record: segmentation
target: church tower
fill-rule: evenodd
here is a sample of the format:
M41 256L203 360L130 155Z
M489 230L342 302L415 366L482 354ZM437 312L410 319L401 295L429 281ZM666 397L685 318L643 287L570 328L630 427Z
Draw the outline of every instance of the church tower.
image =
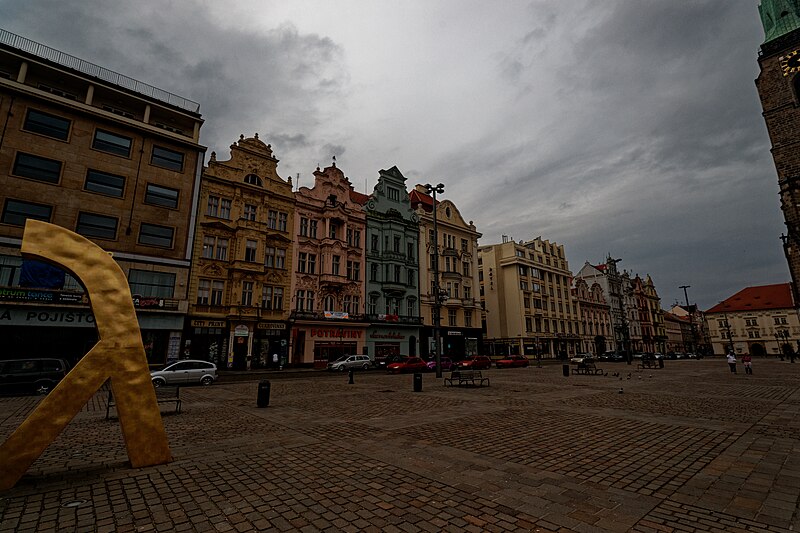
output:
M772 146L771 150L778 175L782 211L787 229L783 244L793 284L793 295L796 307L800 303L800 196L800 0L761 0L759 11L766 38L760 48L758 60L761 71L755 81L762 105L764 118Z

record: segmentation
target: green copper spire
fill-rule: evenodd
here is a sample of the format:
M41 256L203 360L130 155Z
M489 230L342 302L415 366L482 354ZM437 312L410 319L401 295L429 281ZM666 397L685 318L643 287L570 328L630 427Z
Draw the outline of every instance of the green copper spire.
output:
M769 42L796 29L800 28L800 0L762 0L758 7L765 34L765 43Z

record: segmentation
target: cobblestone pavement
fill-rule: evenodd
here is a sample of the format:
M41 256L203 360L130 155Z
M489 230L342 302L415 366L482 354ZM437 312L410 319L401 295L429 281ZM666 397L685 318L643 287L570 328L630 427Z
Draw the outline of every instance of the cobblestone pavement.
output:
M309 372L297 378L272 378L270 407L256 408L257 382L239 381L181 389L182 413L171 413L169 404L161 406L174 460L167 465L130 469L117 419L106 420L105 393L99 392L13 489L0 494L0 532L299 531L619 531L786 532L800 529L800 365L772 359L754 362L755 375L731 374L724 359L667 362L665 369L640 371L626 364L606 364L606 375L562 377L561 366L486 371L492 385L481 388L444 387L431 373L423 377L423 392L413 393L412 376L389 376L378 372L356 373L354 385L344 376ZM0 440L4 440L36 405L39 397L0 398Z

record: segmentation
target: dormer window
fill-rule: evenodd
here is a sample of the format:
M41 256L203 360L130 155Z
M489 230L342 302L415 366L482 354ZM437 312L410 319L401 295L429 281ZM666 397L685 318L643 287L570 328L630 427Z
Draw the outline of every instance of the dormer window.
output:
M262 185L262 180L257 175L253 174L249 174L244 178L244 182L248 184L257 186L261 187Z

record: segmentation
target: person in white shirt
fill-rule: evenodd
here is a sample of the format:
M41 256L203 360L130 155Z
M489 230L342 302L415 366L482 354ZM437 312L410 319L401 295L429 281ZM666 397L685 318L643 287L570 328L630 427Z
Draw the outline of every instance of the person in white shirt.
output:
M727 361L729 365L730 369L732 373L736 374L736 358L733 352L729 351L727 357Z

